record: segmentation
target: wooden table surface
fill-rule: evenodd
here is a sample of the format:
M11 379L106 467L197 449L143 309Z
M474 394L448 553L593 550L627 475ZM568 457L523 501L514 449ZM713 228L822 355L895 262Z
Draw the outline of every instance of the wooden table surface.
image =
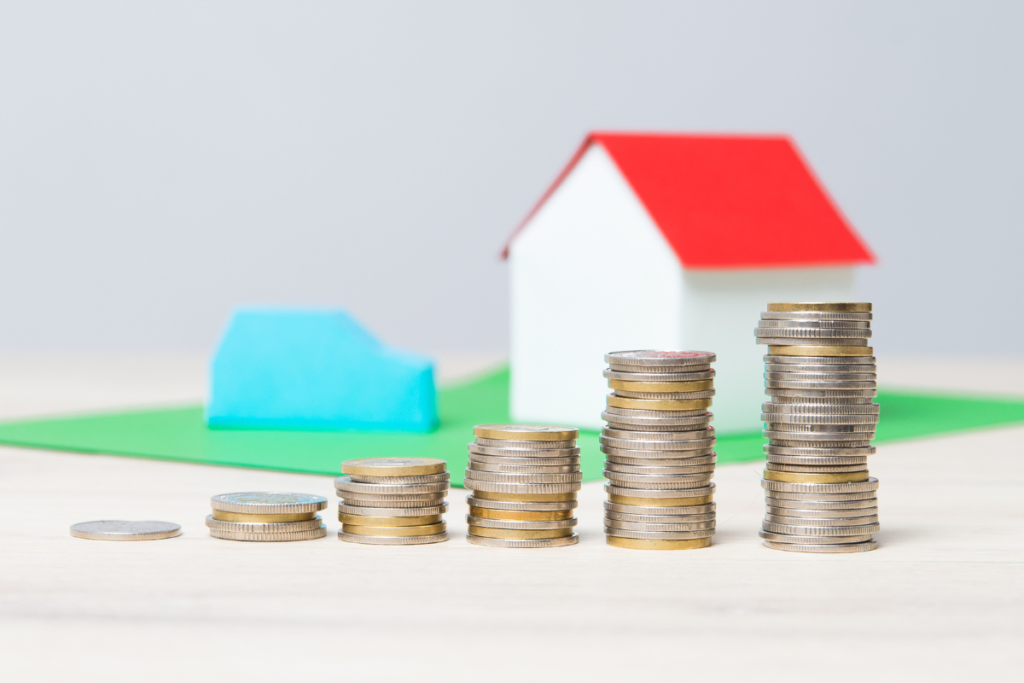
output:
M580 545L553 550L501 550L466 544L464 491L452 490L449 543L397 549L339 543L332 506L323 514L330 534L324 540L286 544L250 544L211 540L203 523L212 494L243 490L292 490L334 496L331 478L0 447L0 681L220 681L321 680L384 681L677 680L695 678L744 681L1019 680L1024 662L1024 426L884 445L872 460L872 474L881 479L879 550L857 555L811 556L767 550L756 535L764 511L758 464L724 465L717 470L718 533L709 549L683 552L645 552L610 548L603 543L600 483L585 484L580 495ZM194 359L0 359L0 417L185 400L201 393L202 363ZM104 518L159 519L181 523L184 536L160 542L108 543L72 539L67 528L75 522ZM934 381L936 366L904 367L904 384ZM996 381L1001 389L1020 367L1008 365ZM973 389L985 389L966 363Z

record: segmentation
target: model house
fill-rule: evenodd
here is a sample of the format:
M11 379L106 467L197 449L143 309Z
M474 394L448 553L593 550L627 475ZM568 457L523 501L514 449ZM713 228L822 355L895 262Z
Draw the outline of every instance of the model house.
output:
M874 263L872 254L837 208L789 138L769 136L715 136L594 133L587 138L554 183L509 240L506 253L511 269L511 412L515 420L599 428L608 387L602 373L606 351L636 349L690 349L717 352L713 423L721 433L759 430L765 347L754 344L753 330L767 301L853 301L854 266Z

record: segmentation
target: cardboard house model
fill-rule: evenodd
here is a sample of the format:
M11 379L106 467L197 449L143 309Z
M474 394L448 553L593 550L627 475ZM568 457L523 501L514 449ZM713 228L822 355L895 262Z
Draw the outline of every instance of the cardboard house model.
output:
M588 136L566 167L510 239L505 252L511 267L511 410L514 420L599 428L608 388L603 374L605 352L634 349L685 349L717 352L713 424L721 434L761 429L760 406L764 399L762 358L767 348L756 345L752 332L767 301L853 301L854 266L874 263L872 253L847 222L788 138L597 133Z

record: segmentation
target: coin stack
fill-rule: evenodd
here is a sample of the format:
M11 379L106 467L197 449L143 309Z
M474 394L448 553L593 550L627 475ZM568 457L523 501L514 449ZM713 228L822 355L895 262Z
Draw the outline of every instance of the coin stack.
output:
M327 532L317 512L327 507L327 499L320 496L298 493L264 492L245 492L216 495L211 500L212 514L205 518L211 537L228 540L263 542L297 541L323 538Z
M762 485L766 493L766 515L760 534L769 549L816 553L845 553L869 551L878 547L871 535L878 530L877 501L878 480L869 476L867 457L876 451L871 444L879 417L879 406L872 401L876 394L876 362L869 344L872 309L871 303L770 303L754 332L758 343L768 345L764 378L769 401L761 406L765 428L767 463Z
M672 550L710 547L716 524L713 475L716 461L714 428L710 427L714 372L715 353L678 351L621 351L605 355L609 367L604 373L613 392L607 397L607 407L601 417L608 423L601 433L601 449L606 457L604 475L606 479L605 530L608 545L637 549Z
M479 425L474 428L475 441L469 444L469 466L465 474L464 486L473 493L466 498L469 505L467 540L472 544L495 547L532 548L569 546L578 543L579 537L573 532L578 520L574 516L581 479L577 428L530 425Z
M337 536L343 541L374 545L415 545L436 543L449 540L443 516L448 507L444 499L449 489L450 476L444 460L423 458L377 458L345 461L342 465L344 475L335 479L336 493L342 499L339 505L339 520L343 525Z

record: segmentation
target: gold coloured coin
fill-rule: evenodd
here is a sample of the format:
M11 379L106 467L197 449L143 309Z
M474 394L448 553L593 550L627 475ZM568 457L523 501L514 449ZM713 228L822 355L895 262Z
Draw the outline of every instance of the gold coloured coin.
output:
M444 473L446 469L446 461L432 458L372 458L351 460L343 462L341 468L342 472L348 475L381 477L398 476L419 476Z
M577 439L579 434L578 429L561 426L533 425L478 425L473 428L475 437L496 440L529 441L564 441Z
M559 538L573 535L573 529L570 527L559 529L531 530L518 530L489 528L470 525L468 528L469 534L487 538L510 539L536 539Z
M698 505L704 505L713 502L713 495L699 497L685 498L643 498L622 496L609 494L608 499L611 503L622 505L657 507L686 507Z
M339 513L338 520L344 524L374 527L398 527L419 526L436 524L443 521L442 515L432 515L413 517L377 517Z
M342 531L348 534L360 536L393 537L404 537L437 535L446 532L446 522L416 526L386 527L377 527L349 524L342 524Z
M519 511L499 510L484 508L470 507L469 515L487 519L503 520L526 521L553 521L558 520L571 519L573 515L573 510L545 511Z
M705 391L715 388L712 380L681 382L644 382L613 380L609 380L608 384L610 388L619 390L636 392L667 393Z
M606 541L608 545L621 548L651 550L676 550L695 549L709 547L712 543L712 537L688 540L650 540L634 539L611 536L606 536Z
M764 476L765 480L793 483L813 483L824 484L841 483L862 482L869 480L869 472L865 470L860 472L817 474L812 474L764 470Z
M666 400L625 398L613 395L609 395L606 400L609 407L642 410L669 411L680 411L706 409L712 405L712 399L680 400Z
M212 519L220 521L243 523L270 523L293 522L311 520L317 516L317 512L290 513L280 514L247 514L213 509L212 512Z
M804 311L817 312L846 312L867 313L872 312L872 304L865 302L779 302L767 304L767 312L800 312Z
M473 495L477 498L483 500L517 502L555 502L576 501L576 492L547 494L518 494L496 493L474 490Z
M801 356L814 357L823 356L842 357L873 356L873 348L868 346L850 346L846 345L826 346L812 346L790 345L786 346L768 345L768 355L785 356Z

